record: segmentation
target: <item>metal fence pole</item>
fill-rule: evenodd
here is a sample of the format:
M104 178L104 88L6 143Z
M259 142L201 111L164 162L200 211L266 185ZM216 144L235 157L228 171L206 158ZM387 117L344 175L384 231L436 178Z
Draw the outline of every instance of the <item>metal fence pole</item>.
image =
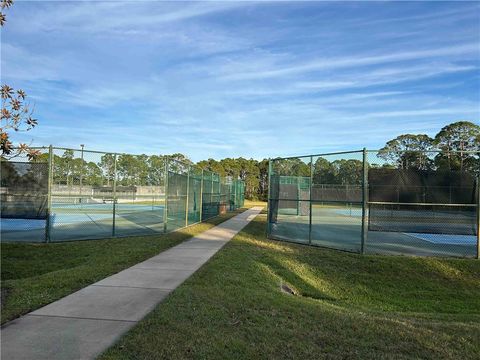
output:
M233 199L233 207L235 211L237 209L236 192L236 181L238 180L232 180L231 187L230 185L231 193L231 199Z
M200 222L204 221L203 220L202 218L203 212L203 193L204 175L204 171L202 168L201 177L200 195Z
M271 207L271 171L272 167L271 160L270 158L268 161L268 181L267 200L267 238L271 233L271 213L270 215Z
M238 207L238 202L237 198L238 188L237 183L238 185L238 180L236 180L233 186L234 186L234 206L235 210L238 209L239 205Z
M188 165L187 176L186 196L185 215L185 226L188 226L188 220L189 196L189 190L190 172L190 165Z
M115 153L114 158L114 169L113 190L112 194L113 198L113 203L112 216L113 214L112 223L112 237L115 237L116 229L116 208L117 198L116 194L117 172L117 156Z
M367 220L368 202L368 164L367 151L365 147L363 150L363 165L362 188L362 223L361 246L361 254L365 253L366 244L368 232Z
M164 172L165 172L164 176L165 176L164 182L165 186L165 190L164 209L163 217L164 225L164 232L167 232L168 212L168 163L169 159L168 156L165 156Z
M477 217L476 221L477 223L477 249L476 258L480 260L480 176L478 176L477 179L477 209L476 213Z
M213 192L214 184L213 186L214 181L214 177L213 174L215 173L211 172L211 184L210 201L210 206L213 207L212 203L213 205L214 201L213 203L214 196L213 198L214 194Z
M310 174L309 193L309 243L311 246L312 240L312 199L313 179L313 156L311 156L310 159Z
M45 241L46 243L50 242L51 234L51 215L52 217L51 211L52 193L53 171L53 148L51 144L49 147L48 167L47 200L47 210L45 228Z
M83 177L84 165L84 144L81 144L81 163L79 181L80 188L79 191L80 197L79 201L80 203L80 207L82 207L83 200L82 197Z
M301 204L300 197L300 185L299 178L298 176L296 181L297 183L297 211L296 215L299 216L300 214L300 208Z

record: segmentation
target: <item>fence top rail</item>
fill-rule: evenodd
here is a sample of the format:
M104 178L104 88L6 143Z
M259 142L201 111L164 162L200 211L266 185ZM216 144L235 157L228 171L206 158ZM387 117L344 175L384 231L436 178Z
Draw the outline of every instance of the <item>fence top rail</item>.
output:
M223 177L219 174L209 170L196 164L192 164L175 159L172 159L170 155L159 155L165 157L168 161L170 163L174 162L183 166L187 169L191 169L192 168L201 171L207 172L211 174L211 177L216 176L219 180ZM118 155L116 156L123 155L136 156L147 155L145 154L136 154L113 152L84 149L67 148L65 147L52 146L52 150L68 150L77 152L90 153L103 154ZM31 149L42 150L49 150L50 146L38 146L34 147L30 147ZM241 181L241 179L231 179L236 180ZM151 154L146 156L152 156Z
M69 150L77 152L92 153L104 154L119 155L125 155L138 156L140 155L126 153L122 153L107 151L101 151L86 149L79 149L62 147L52 146L52 150ZM37 147L29 147L32 149L41 150L39 149L48 150L49 146L41 146Z
M361 153L365 151L368 153L378 153L382 151L378 149L370 149L372 150L367 149L361 150L356 150L333 152L314 154L300 155L296 156L280 157L270 158L269 161L275 161L291 159L296 159L312 157L316 157L337 155L348 154ZM446 151L439 149L432 149L430 150L402 150L398 152L402 153L406 153L411 152L428 154L431 153L439 153L460 154L472 154L480 156L480 151L471 150L459 151Z
M386 205L417 206L439 206L458 207L478 207L478 205L477 204L469 203L416 203L394 202L368 201L368 204L377 205Z
M355 153L360 153L364 151L362 150L352 150L350 151L346 151L334 152L318 154L301 155L297 156L281 157L272 158L269 160L274 161L291 159L295 159L313 157L323 156L332 155L337 155Z

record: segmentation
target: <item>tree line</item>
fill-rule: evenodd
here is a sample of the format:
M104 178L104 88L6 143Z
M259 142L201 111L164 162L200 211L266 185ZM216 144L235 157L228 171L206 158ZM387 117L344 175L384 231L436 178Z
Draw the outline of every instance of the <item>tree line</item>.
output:
M165 163L168 157L168 170L173 173L186 174L191 165L197 169L196 174L200 174L200 168L216 174L204 174L218 179L217 173L222 178L240 179L245 182L246 196L251 199L259 198L259 194L266 194L268 178L268 160L257 161L252 159L238 158L227 158L219 161L212 159L200 161L195 164L183 154L177 153L170 155L138 155L118 154L115 162L115 155L106 153L96 161L89 161L90 153L84 152L85 156L82 158L80 151L66 150L61 154L55 153L53 157L53 184L73 186L81 184L89 186L112 186L116 174L118 185L125 186L138 185L136 186L148 185L159 186L164 185L165 177ZM44 153L37 156L32 162L48 162L48 153Z
M367 165L371 168L385 168L408 169L427 171L456 171L467 172L476 177L480 175L480 126L469 121L458 121L445 126L433 138L423 134L403 134L389 141L377 152L372 152L368 154ZM225 159L218 161L211 159L198 163L203 166L219 173L237 175L246 182L246 198L251 199L257 199L266 200L268 191L268 160L264 159L260 161L249 159L240 158L236 159ZM326 157L318 157L313 159L313 184L331 184L350 185L362 183L363 165L362 155L358 154L355 159L340 159L330 160ZM310 177L310 160L307 156L303 162L301 158L284 159L272 162L273 172L277 175Z
M403 134L389 141L376 153L369 153L368 166L404 169L462 171L470 172L475 176L480 176L480 126L466 120L446 125L432 138L424 134ZM103 154L98 161L90 161L81 158L79 151L65 150L61 155L55 154L53 160L55 184L72 185L79 185L81 177L83 185L98 186L112 186L116 171L118 185L126 186L135 185L164 185L166 155L137 155L119 154L115 165L114 154ZM268 159L259 160L240 158L227 158L220 160L211 159L199 161L195 164L180 152L169 156L169 170L176 173L184 174L191 165L234 179L242 179L245 183L245 195L247 199L254 199L266 200L268 191ZM357 153L353 159L341 159L329 160L327 156L314 158L313 169L313 179L315 184L361 184L363 163L361 154ZM274 174L306 177L310 176L310 158L306 157L303 162L301 158L295 158L272 161ZM36 156L35 162L48 162L48 153Z

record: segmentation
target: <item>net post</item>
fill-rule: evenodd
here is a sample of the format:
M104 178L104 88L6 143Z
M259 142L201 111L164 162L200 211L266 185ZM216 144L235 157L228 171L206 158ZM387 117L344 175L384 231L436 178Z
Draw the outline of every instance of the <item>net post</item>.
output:
M185 227L188 226L188 218L189 194L189 190L190 172L190 165L188 165L187 176L186 196L185 215Z
M168 181L168 163L169 159L167 155L165 157L164 169L164 173L165 179L164 178L165 189L164 210L163 214L164 232L167 232L168 210L168 186L169 188Z
M117 154L114 154L114 167L113 176L114 174L113 183L113 189L112 194L113 198L112 219L112 237L115 237L116 233L116 209L117 197L116 193L117 173Z
M271 183L272 161L270 158L268 161L268 180L267 201L267 237L270 236L271 232Z
M477 176L477 200L476 213L477 231L476 258L480 260L480 176Z
M312 198L313 178L313 156L310 156L310 172L309 191L309 243L311 246L312 240Z
M47 191L47 209L45 229L45 241L46 243L50 242L51 234L51 213L52 193L53 171L53 147L51 144L49 147L48 168Z
M204 221L203 220L202 218L203 214L203 194L204 176L204 171L202 168L201 177L200 195L200 201L199 199L200 205L200 222Z
M368 166L367 151L365 147L363 150L363 163L362 186L362 223L361 246L361 254L365 253L366 244L368 231L367 220L368 198Z

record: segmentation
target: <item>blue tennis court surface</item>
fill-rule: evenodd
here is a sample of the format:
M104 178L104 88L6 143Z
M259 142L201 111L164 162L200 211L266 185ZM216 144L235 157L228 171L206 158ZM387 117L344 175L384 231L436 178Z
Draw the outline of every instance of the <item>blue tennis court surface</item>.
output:
M406 233L402 233L414 238L429 242L433 244L456 245L476 245L477 241L476 236L472 235L445 234L423 233ZM335 213L339 215L354 217L362 217L362 209L357 207L350 207L352 208L340 209L336 209Z
M1 227L2 231L22 231L31 230L44 229L46 221L45 220L29 219L17 219L1 218Z
M113 215L113 204L105 204L53 204L52 209L53 212L50 218L52 227L64 225L93 223L112 219ZM0 226L2 231L23 231L44 229L47 221L43 219L29 219L1 218ZM148 216L150 214L158 212L159 216L163 216L163 205L125 204L116 204L116 217L127 217L135 214Z
M72 210L102 210L113 211L113 203L78 203L74 204L56 203L52 203L52 210L59 209ZM142 204L120 203L116 203L116 209L138 211L144 211L161 210L165 207L163 205L153 204Z
M440 244L469 245L475 245L477 241L476 237L471 235L460 235L438 234L434 234L412 233L405 233L406 235L414 237L432 243L436 244Z
M336 214L340 215L357 217L361 217L362 215L362 209L357 207L351 207L353 208L340 209L336 209L335 212Z

